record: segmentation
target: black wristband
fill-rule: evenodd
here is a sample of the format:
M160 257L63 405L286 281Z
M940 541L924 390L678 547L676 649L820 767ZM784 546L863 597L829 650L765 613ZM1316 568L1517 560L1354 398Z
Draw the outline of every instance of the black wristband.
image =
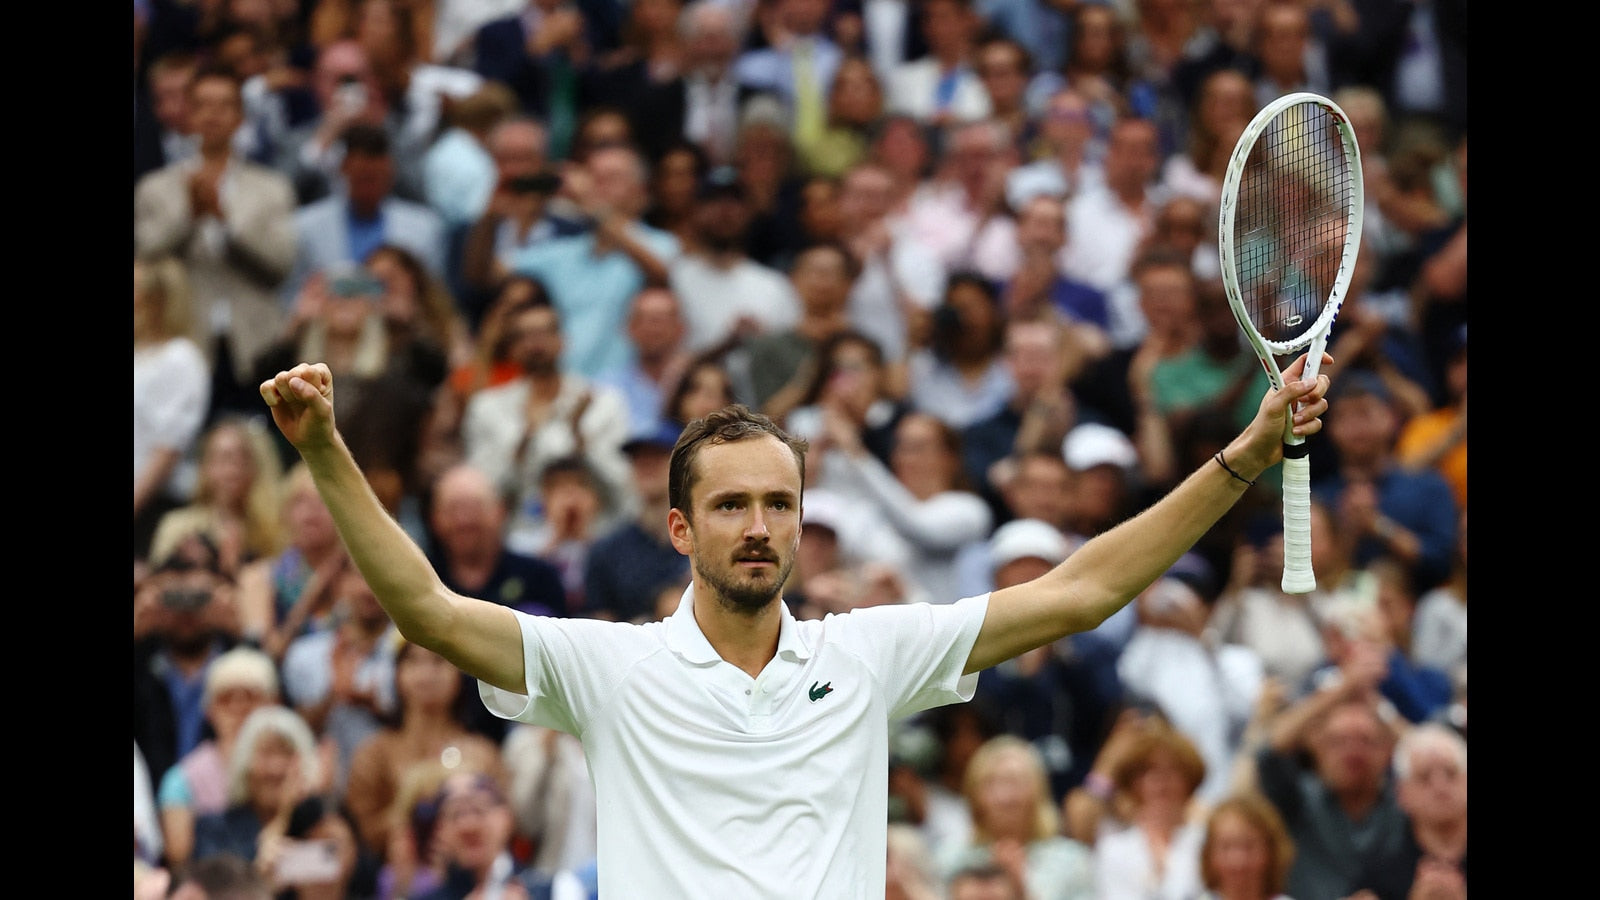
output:
M1254 486L1256 482L1245 478L1229 466L1225 460L1220 449L1213 457L1223 469L1235 479L1249 486Z

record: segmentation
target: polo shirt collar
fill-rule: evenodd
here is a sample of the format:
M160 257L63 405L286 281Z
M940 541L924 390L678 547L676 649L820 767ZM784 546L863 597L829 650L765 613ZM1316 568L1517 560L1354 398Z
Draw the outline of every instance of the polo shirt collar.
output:
M693 584L684 589L677 610L666 619L666 643L672 651L692 664L707 665L723 661L699 627L693 613ZM806 642L788 605L780 600L780 633L776 655L798 661L809 659L814 651Z

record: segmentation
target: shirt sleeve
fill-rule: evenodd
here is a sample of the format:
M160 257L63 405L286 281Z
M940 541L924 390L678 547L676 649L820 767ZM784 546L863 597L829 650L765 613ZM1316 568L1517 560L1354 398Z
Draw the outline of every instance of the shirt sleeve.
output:
M611 697L624 672L643 655L629 651L629 638L639 634L643 626L592 619L533 616L513 610L522 632L525 672L525 693L510 692L480 681L479 694L486 708L500 718L556 729L582 738L584 728L598 709Z
M861 652L882 690L891 719L903 718L921 710L970 700L974 694L979 673L962 674L987 611L988 593L948 604L917 603L863 608L831 619L849 627L848 640Z

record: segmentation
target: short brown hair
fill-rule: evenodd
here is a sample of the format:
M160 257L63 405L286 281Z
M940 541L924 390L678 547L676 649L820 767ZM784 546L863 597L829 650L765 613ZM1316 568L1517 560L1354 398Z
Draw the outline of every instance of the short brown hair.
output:
M1206 764L1193 741L1180 731L1168 725L1158 725L1142 731L1133 737L1127 750L1116 763L1111 777L1118 790L1130 794L1135 783L1152 765L1155 755L1162 750L1171 753L1184 775L1190 794L1197 790L1206 775Z
M700 450L704 445L731 443L767 435L777 438L787 446L794 456L801 479L802 489L805 481L805 455L809 447L808 441L790 435L768 417L736 403L688 423L673 449L669 464L669 505L693 520L689 496L698 476L694 464Z

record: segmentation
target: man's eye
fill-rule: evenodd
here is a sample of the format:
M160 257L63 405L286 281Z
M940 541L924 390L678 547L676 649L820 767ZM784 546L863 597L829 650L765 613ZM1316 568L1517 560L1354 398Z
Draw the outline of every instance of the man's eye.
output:
M740 506L739 501L728 500L721 503L718 508L725 511L730 511L737 510Z
M790 504L786 501L779 500L772 503L772 507L777 510L786 511L790 508Z

